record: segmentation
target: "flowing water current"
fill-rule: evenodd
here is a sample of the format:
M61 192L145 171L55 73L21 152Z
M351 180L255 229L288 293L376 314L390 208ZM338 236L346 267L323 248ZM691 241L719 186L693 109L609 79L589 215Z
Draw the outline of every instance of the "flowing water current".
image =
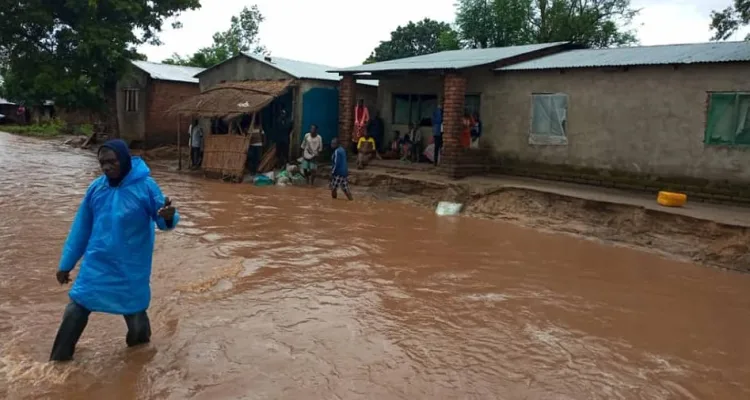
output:
M93 153L43 141L0 133L0 399L677 399L750 399L750 277L660 258L656 255L561 235L540 232L505 223L468 218L437 218L430 210L359 196L355 202L333 201L325 188L257 187L217 182L170 172L166 167L153 166L153 175L183 215L181 225L175 232L158 233L153 267L151 316L154 334L151 345L130 350L124 345L125 325L121 317L94 313L80 342L75 362L59 366L45 362L67 299L67 288L57 284L54 276L63 241L86 187L99 172Z

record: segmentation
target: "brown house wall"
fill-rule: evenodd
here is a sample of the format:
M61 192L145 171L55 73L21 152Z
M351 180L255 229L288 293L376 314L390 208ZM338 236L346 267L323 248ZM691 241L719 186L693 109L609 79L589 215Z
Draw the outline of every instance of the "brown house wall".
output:
M200 92L198 84L191 83L151 80L147 90L147 101L145 109L146 115L146 128L145 141L144 145L148 148L177 143L177 139L178 119L180 122L180 132L185 131L191 122L184 118L180 120L177 115L167 115L166 111L173 105L189 97L199 94Z
M529 163L554 164L655 176L750 182L750 148L709 146L704 144L707 91L750 91L750 63L730 64L631 67L627 70L609 71L598 69L587 69L560 71L524 71L503 73L484 83L487 102L491 104L493 112L483 114L486 126L485 145L504 158ZM531 119L531 93L563 92L569 96L567 124L568 145L556 146L529 145L528 141Z

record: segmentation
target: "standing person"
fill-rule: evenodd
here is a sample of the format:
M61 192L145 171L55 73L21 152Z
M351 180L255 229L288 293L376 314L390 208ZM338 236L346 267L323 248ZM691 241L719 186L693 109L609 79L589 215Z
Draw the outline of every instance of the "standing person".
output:
M282 169L288 164L288 160L290 149L290 136L292 125L284 105L282 105L277 122L276 149L277 162Z
M362 169L368 165L372 158L376 157L379 159L381 158L376 149L376 144L373 138L369 136L369 135L366 131L364 136L360 138L357 144L357 168Z
M384 139L384 122L380 115L380 111L376 111L375 117L370 123L369 128L370 136L375 140L376 144L376 149L378 152L382 152L385 146Z
M17 123L21 125L25 125L27 121L26 114L26 108L22 103L17 109L16 113Z
M413 162L419 162L419 156L423 150L422 137L422 133L417 125L412 123L410 126L410 134L412 142L412 145L410 157Z
M259 165L261 161L263 144L263 135L262 125L259 117L255 122L254 127L249 125L253 122L248 122L248 133L250 137L250 144L248 150L248 157L247 161L248 169L251 175L255 176L258 172Z
M482 125L479 114L478 112L474 112L472 120L473 124L471 131L471 143L470 147L473 149L479 149L479 139L482 133Z
M333 200L337 198L337 194L338 188L341 188L348 200L352 201L353 197L349 189L348 182L348 168L346 151L343 145L340 145L337 138L333 138L331 142L331 148L334 149L332 157L332 163L331 178L329 186Z
M442 148L443 142L442 138L443 130L443 109L441 103L433 112L431 120L432 120L433 137L434 151L434 165L437 166L439 161L439 155Z
M407 133L401 140L399 146L400 144L400 157L401 161L409 161L412 151L413 147L413 143L411 139L411 134Z
M303 151L303 159L301 167L304 176L306 177L308 184L312 186L314 184L315 176L317 169L317 159L323 148L322 139L318 133L318 125L312 124L309 132L304 137L301 147Z
M472 117L468 110L464 114L462 121L462 130L459 137L459 143L461 147L465 148L469 148L471 144L471 130L474 124L473 123Z
M358 147L358 144L360 139L367 133L367 128L370 118L368 109L365 105L363 99L359 99L354 111L355 116L354 133L352 137L352 141L355 146L355 151Z
M192 167L196 168L200 165L201 159L201 152L203 141L203 131L199 124L197 119L192 122L190 126L190 139L191 155Z
M95 312L123 315L128 329L126 343L129 347L149 343L151 334L150 322L146 311L151 301L150 280L155 232L155 225L161 230L171 230L178 224L179 216L168 197L164 197L158 185L150 175L150 170L140 157L131 157L127 145L122 140L110 140L99 149L98 159L104 175L93 181L81 203L64 246L56 277L60 285L70 283L70 272L83 256L79 273L69 293L70 301L65 310L50 356L50 361L70 361L73 357L76 345L87 324L90 313Z

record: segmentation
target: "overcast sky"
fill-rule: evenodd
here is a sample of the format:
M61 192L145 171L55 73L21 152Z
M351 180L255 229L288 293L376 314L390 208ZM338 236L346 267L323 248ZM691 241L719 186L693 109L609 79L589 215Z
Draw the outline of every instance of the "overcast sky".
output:
M145 46L141 48L150 61L159 62L174 53L189 54L202 47L210 45L213 32L228 29L231 16L238 14L243 7L257 4L266 19L260 27L260 40L276 56L340 67L359 65L380 41L389 39L391 31L411 20L416 21L426 17L452 23L455 14L454 0L379 0L364 8L367 3L345 0L201 0L202 8L179 16L184 28L173 31L170 26L160 35L164 44L157 47ZM644 45L703 42L708 41L711 35L708 27L710 10L726 8L732 0L632 0L632 5L642 10L633 27L637 29L639 40ZM745 29L734 38L741 41L749 29Z

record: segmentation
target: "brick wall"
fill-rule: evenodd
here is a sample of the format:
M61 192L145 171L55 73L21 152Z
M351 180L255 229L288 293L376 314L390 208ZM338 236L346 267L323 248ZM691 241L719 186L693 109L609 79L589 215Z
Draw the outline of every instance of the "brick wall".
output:
M356 88L356 81L352 75L344 75L340 81L339 94L339 139L341 143L348 147L348 143L351 141L354 122L354 117L353 112L355 104Z
M198 84L155 80L151 80L147 90L146 119L146 130L144 147L150 148L177 143L178 115L166 115L166 110L173 105L189 97L200 93ZM186 131L190 122L188 118L182 117L180 127L180 132ZM187 133L182 137L187 141Z
M460 147L459 140L460 134L463 128L462 123L464 112L466 88L466 78L458 73L447 73L444 77L443 112L443 146L441 164L441 168L445 174L454 177L460 177L461 173L459 165L459 160L464 149Z
M56 117L64 122L69 125L73 125L92 124L99 121L98 116L92 112L88 110L84 110L80 109L76 110L57 107L55 110Z

